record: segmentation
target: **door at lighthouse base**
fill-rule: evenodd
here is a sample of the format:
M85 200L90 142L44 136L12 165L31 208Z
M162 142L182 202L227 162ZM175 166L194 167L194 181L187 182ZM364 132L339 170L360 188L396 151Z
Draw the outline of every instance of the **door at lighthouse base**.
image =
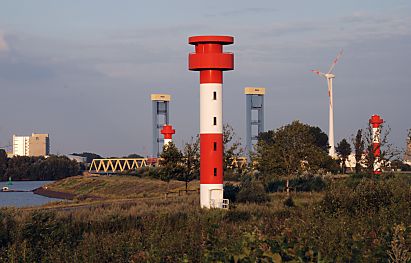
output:
M210 189L210 208L221 208L228 209L229 204L229 200L227 199L223 199L223 189Z

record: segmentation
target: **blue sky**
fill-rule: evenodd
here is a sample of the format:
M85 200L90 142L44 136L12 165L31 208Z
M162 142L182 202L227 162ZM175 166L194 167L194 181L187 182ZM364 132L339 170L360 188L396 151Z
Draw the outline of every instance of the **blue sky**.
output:
M411 94L409 62L411 58L411 1L401 1L252 1L142 1L74 0L0 1L0 110L3 114L0 123L0 146L7 144L13 134L29 134L33 132L49 132L51 137L52 152L60 154L87 151L95 152L107 156L120 156L135 152L146 155L151 153L151 110L150 93L170 93L173 98L171 105L171 123L176 129L175 142L180 145L198 132L199 100L198 73L187 71L187 55L194 48L186 43L189 36L204 34L226 34L235 36L235 44L225 49L235 53L235 70L224 74L224 122L231 124L244 143L245 131L245 100L242 89L247 86L267 87L265 115L267 129L274 129L298 119L306 123L318 126L328 133L328 99L325 81L310 72L313 67L325 71L340 49L344 48L344 54L335 69L334 93L336 142L349 137L359 128L364 128L371 114L380 114L391 128L391 141L399 147L404 147L407 128L411 128L409 99Z

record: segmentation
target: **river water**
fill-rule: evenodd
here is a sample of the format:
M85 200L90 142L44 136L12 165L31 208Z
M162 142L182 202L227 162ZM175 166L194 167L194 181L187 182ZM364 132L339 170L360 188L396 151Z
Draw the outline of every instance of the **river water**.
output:
M61 199L50 198L34 194L31 192L0 192L0 207L4 207L8 206L19 207L33 206L45 204L49 202L61 200ZM0 182L0 188L3 188L5 186L9 187L10 190L32 190L41 186L48 183L50 183L53 181L16 181L11 184L13 185L8 185L8 182Z

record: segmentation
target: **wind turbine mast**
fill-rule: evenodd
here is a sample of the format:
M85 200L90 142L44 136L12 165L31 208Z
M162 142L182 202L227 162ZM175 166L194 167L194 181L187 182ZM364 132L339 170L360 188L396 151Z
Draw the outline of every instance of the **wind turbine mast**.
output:
M329 133L328 135L330 149L329 147L329 156L333 157L334 159L336 156L335 150L334 135L334 122L333 101L333 80L335 76L332 72L336 64L341 56L343 52L343 50L341 50L338 54L337 56L332 63L327 73L323 73L317 70L312 70L312 73L313 72L320 76L325 78L327 81L328 90L329 102Z
M329 147L330 145L329 151L329 155L334 158L336 155L335 151L334 136L334 120L333 101L333 84L332 86L334 75L332 74L326 74L327 81L328 85L329 103Z

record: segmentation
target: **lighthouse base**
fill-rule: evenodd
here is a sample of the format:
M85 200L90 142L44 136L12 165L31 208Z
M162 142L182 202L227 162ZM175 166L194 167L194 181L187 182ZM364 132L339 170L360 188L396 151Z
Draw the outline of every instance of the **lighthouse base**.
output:
M223 199L223 184L200 184L200 204L201 208L228 208L228 200Z

